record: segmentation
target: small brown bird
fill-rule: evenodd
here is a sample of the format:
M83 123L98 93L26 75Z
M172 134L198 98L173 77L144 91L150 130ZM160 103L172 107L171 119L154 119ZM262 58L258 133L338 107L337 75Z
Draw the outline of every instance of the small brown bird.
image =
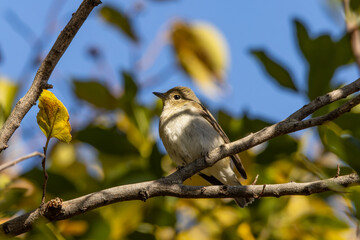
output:
M186 87L176 87L169 90L165 93L153 92L153 94L163 100L163 109L160 118L159 129L159 133L163 143L170 157L177 165L182 166L203 156L209 151L225 143L230 143L229 139L212 115L201 103L192 90ZM213 185L241 185L233 169L234 165L245 180L247 176L241 161L237 155L233 155L220 160L212 166L201 171L199 175ZM236 203L242 208L253 202L254 198L235 198Z

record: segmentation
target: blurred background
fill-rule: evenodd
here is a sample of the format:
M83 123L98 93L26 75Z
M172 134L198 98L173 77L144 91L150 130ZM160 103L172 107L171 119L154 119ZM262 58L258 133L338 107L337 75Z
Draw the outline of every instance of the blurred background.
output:
M359 68L354 61L350 38L345 25L351 21L359 22L360 1L350 1L350 11L345 14L342 0L301 1L229 1L143 0L124 1L104 0L102 4L93 10L56 67L49 81L55 87L51 90L69 111L73 138L69 145L51 139L47 162L49 178L46 199L57 197L67 200L114 186L156 179L175 171L175 166L166 154L158 135L158 120L162 105L151 92L162 92L179 85L191 87L217 119L232 141L285 118L316 97L357 79ZM288 239L356 239L359 234L360 188L355 187L342 194L326 193L307 196L293 196L277 198L261 198L245 209L239 209L233 201L224 199L179 199L171 197L154 198L145 202L135 201L113 204L70 219L39 226L18 238L25 239ZM291 181L306 182L335 176L339 163L343 174L360 170L358 158L360 154L359 107L334 121L323 126L280 137L240 154L249 177L243 184L250 184L259 173L258 184L283 183ZM82 1L58 0L13 1L0 1L0 127L4 122L14 105L28 90L39 66L61 31ZM32 158L0 174L0 222L38 207L41 198L43 178L40 158ZM41 152L46 140L36 122L38 107L34 106L26 116L9 142L9 148L0 155L0 162L11 161L34 151ZM326 113L339 106L341 102L332 104L316 112L314 116ZM186 184L201 185L207 184L195 176Z

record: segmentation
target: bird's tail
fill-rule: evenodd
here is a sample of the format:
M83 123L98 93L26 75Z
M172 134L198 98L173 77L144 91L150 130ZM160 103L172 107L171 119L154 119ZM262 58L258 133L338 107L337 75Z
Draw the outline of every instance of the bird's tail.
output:
M234 198L234 199L236 203L239 207L243 208L247 206L252 203L255 199L253 198ZM238 185L242 185L239 181L238 184Z
M243 208L247 206L253 202L254 200L254 198L234 198L234 199L236 203L239 207Z

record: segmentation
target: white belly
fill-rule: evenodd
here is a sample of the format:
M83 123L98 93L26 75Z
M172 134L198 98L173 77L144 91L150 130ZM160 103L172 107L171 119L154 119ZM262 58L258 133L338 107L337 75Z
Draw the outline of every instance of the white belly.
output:
M203 117L191 114L181 114L178 116L173 118L165 123L162 136L164 144L171 158L178 164L184 165L183 164L197 159L201 157L209 151L219 146L224 143L223 139L221 137L213 127Z

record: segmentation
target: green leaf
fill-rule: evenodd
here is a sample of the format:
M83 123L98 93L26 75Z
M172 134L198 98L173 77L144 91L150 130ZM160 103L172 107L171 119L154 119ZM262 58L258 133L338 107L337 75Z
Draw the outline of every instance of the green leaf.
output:
M359 202L360 196L360 188L358 187L355 187L350 189L350 191L351 191L349 195L350 200L353 202L355 208L354 210L354 214L357 219L360 220L360 200Z
M338 126L334 123L329 123L326 125L318 127L319 136L326 149L331 152L335 154L341 159L347 163L358 173L360 173L360 162L358 159L360 155L360 140L355 138L349 134L345 134L343 130Z
M89 81L83 81L75 80L73 81L74 87L74 91L77 96L77 97L90 103L96 107L111 110L116 109L118 106L118 102L117 98L112 95L107 87L97 81L93 80Z
M360 114L356 113L349 112L334 120L334 122L340 126L343 130L345 130L354 137L358 139L360 139L360 130L359 126L360 120Z
M120 10L110 6L106 5L105 6L101 8L99 12L101 17L106 21L117 28L119 30L134 42L138 42L139 40L137 35L135 32L130 19L125 13Z
M318 96L325 94L331 90L331 80L337 68L346 64L350 64L354 61L348 36L346 33L340 40L336 41L331 39L330 35L322 35L315 38L310 37L306 28L299 20L295 20L296 34L300 50L307 61L309 69L308 74L308 96L311 101Z
M88 126L88 127L76 133L75 139L85 142L93 146L101 152L108 154L118 155L133 154L138 153L137 149L133 145L129 143L125 134L121 132L115 127L111 128L103 128L99 126Z
M299 219L299 223L306 229L310 229L312 227L316 226L321 227L326 226L327 228L336 229L348 229L348 224L341 220L331 215L326 215L318 213L313 213L304 216Z
M157 178L161 178L163 175L163 171L161 165L161 161L163 156L164 156L159 150L156 144L154 144L153 147L152 152L150 156L149 160L151 171L156 177Z
M218 115L218 122L228 136L231 141L236 140L247 135L247 134L261 130L261 129L270 125L271 124L260 119L250 119L246 114L241 118L239 118L233 117L226 113L222 111L219 111L217 115Z
M298 142L288 135L285 135L269 140L265 150L259 154L256 158L256 162L260 164L268 164L278 159L283 157L287 157L290 158L291 154L295 153L297 151L298 147Z
M124 83L124 94L122 97L122 99L126 102L133 102L136 97L137 91L138 89L133 77L131 73L124 71L122 72L122 76Z
M9 188L2 192L0 196L1 197L0 206L0 211L2 216L10 214L10 209L14 209L14 205L19 204L24 197L24 196L26 193L27 189L23 188Z
M49 180L47 186L47 193L51 194L55 196L61 196L65 197L66 195L68 196L74 193L78 192L76 187L73 182L69 180L64 176L60 173L55 173L51 171L48 171ZM43 171L38 169L34 169L24 174L23 177L28 179L34 182L38 187L42 186L44 180Z
M282 86L297 92L298 91L288 70L277 61L273 58L269 56L269 54L262 50L252 50L251 53L252 54L257 58L262 65L266 71L275 81L275 83L279 84Z

